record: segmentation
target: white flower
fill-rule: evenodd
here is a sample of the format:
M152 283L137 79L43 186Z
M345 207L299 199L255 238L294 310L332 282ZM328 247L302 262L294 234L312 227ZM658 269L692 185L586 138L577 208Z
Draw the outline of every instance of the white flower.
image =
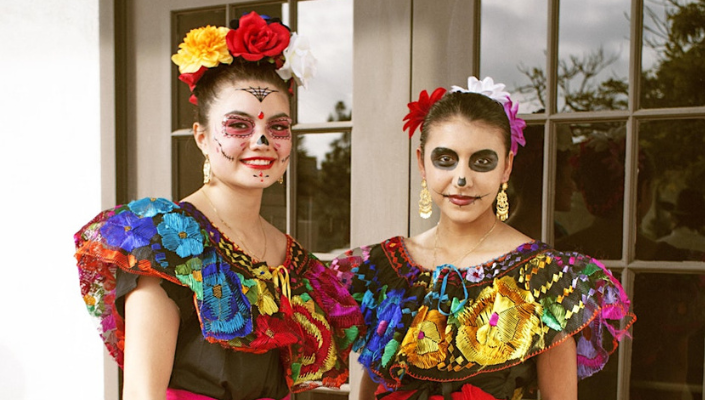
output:
M307 89L307 81L315 75L316 71L316 65L317 61L311 52L308 39L297 35L296 33L292 33L289 45L284 51L285 63L277 72L282 79L286 81L293 77L298 85L303 86Z
M504 91L506 85L499 83L495 84L491 77L486 77L481 81L473 76L468 78L468 89L457 86L452 86L451 92L476 93L482 94L493 99L503 104L507 102L510 96L508 92Z

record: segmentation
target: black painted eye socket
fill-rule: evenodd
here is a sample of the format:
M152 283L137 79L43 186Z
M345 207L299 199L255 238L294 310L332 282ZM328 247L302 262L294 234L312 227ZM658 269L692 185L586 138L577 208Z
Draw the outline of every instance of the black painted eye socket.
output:
M458 163L459 159L457 153L452 150L445 148L438 147L434 149L431 154L431 160L434 166L438 168L445 169L451 169L455 167Z
M482 150L475 153L471 156L469 165L472 170L479 172L488 172L493 170L497 167L499 162L499 158L496 152L492 150Z

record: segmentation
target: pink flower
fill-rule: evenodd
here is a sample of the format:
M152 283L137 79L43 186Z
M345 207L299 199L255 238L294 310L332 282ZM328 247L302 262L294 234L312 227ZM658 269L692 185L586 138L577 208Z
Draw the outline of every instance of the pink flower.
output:
M511 151L515 156L517 153L519 144L524 146L526 143L523 133L523 131L526 126L526 122L522 119L517 117L519 104L513 105L511 99L508 99L504 106L505 112L509 120L511 133Z

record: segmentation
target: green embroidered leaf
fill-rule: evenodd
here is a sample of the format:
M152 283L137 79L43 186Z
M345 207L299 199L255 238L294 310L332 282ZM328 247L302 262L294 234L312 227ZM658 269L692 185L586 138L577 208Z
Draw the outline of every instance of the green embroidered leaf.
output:
M382 358L382 367L386 367L389 362L390 362L396 353L400 343L394 339L390 340L384 348L384 352Z

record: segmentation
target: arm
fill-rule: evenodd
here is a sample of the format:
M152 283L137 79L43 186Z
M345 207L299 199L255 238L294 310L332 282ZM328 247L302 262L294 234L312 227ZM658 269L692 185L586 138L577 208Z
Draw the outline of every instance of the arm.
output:
M179 314L177 306L168 296L160 284L161 279L154 277L143 276L138 279L136 288L125 297L125 336L124 381L123 395L125 400L144 399L158 399L162 400L166 398L166 391L172 370L179 325Z
M569 338L562 343L554 347L539 355L537 359L538 384L542 400L552 400L556 399L577 400L577 360L576 345L573 338Z
M359 400L376 400L375 393L378 386L378 384L373 381L368 374L367 370L363 370L363 375L360 382L359 396Z

